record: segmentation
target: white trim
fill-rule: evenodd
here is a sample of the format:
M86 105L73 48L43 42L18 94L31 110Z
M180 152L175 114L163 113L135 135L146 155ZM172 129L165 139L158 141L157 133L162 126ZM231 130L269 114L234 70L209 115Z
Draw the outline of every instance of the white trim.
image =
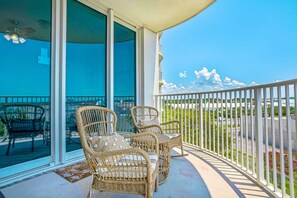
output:
M107 44L106 51L106 98L106 106L111 109L114 109L114 13L112 9L111 8L108 12L107 19L107 41L106 46Z
M77 149L79 150L76 150L69 152L66 153L65 158L67 162L71 160L78 159L82 159L84 158L84 154L82 149Z
M2 168L0 170L0 186L6 185L24 178L29 174L37 170L41 170L43 166L48 166L57 160L56 154L58 149L54 143L56 137L56 133L54 133L56 124L58 119L55 115L58 108L55 104L58 100L57 93L56 89L58 85L57 83L56 72L59 66L59 61L58 63L59 58L58 53L55 53L55 50L59 51L57 35L58 31L59 19L59 5L58 0L53 0L51 6L51 19L52 23L51 32L51 43L50 41L51 49L50 76L50 83L51 87L50 91L51 113L50 112L51 118L50 122L51 128L51 144L50 155L45 157L40 158Z
M51 136L51 155L54 163L60 162L59 161L59 147L58 142L59 136L58 132L59 130L58 126L59 120L58 111L59 113L59 92L58 94L59 86L59 40L60 18L60 4L58 0L54 0L52 4L52 32L51 59L51 111L50 113L51 117L50 124L51 128L50 132Z
M59 125L58 129L59 139L59 155L60 163L65 163L66 143L66 117L65 119L66 113L66 46L67 18L67 0L61 0L60 3L61 8L60 9L60 29L59 33L60 43L59 55L60 53L59 66L59 99L59 113L58 111L59 117Z
M98 3L94 3L94 1L90 0L76 0L79 2L99 12L105 15L108 15L108 11L109 9L105 7Z
M137 86L136 91L137 89L137 105L144 105L144 28L140 28L137 32L137 39L136 37L137 43L137 48L138 55L136 56L137 58L137 72L136 76Z
M135 61L136 66L135 67L135 80L136 82L135 87L136 105L139 105L140 103L141 96L140 93L141 93L140 90L141 80L143 79L141 73L142 71L140 62L141 58L141 54L140 50L142 49L140 39L141 34L139 29L136 29L135 48L136 48L135 51L136 55L135 56L136 60Z
M115 16L114 17L114 22L116 22L125 27L135 32L137 31L138 27L126 22L126 21L119 18Z
M5 180L0 180L0 186L3 187L3 186L11 184L15 182L21 181L28 178L35 176L42 173L54 170L58 168L62 167L85 160L84 156L81 157L70 160L69 160L64 164L52 165L54 164L49 164L38 167L40 168L35 169L31 169L27 171L24 171L16 175L11 175L11 176L4 179ZM35 160L34 163L36 164ZM40 159L36 160L37 161ZM31 160L30 162L32 162Z
M3 183L4 182L11 179L11 176L15 178L15 174L24 174L24 173L32 171L35 168L39 168L42 166L48 165L51 163L52 159L50 156L45 156L47 157L40 158L33 160L17 164L7 167L1 169L0 178L4 178L3 179ZM0 184L2 184L2 179L0 180Z

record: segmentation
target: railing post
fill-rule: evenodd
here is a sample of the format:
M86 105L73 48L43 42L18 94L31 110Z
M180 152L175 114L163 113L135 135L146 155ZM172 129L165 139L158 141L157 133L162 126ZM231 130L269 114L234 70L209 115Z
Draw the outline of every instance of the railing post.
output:
M262 116L262 103L261 88L256 88L255 91L255 125L256 145L256 166L257 182L260 184L264 179L264 171L263 152L263 135Z
M202 94L199 94L199 116L200 114L199 118L200 136L200 148L203 149L204 149L204 143L203 139L204 135L203 130L203 108L202 103L203 105L202 98Z

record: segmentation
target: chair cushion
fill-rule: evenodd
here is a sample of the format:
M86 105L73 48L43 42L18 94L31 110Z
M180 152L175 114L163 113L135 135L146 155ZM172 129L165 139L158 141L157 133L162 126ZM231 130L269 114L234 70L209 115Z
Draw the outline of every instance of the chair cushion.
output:
M101 136L89 137L89 144L92 149L97 152L106 152L119 150L133 148L126 142L124 137L118 134L115 133L109 136ZM121 157L120 155L116 155L116 156L107 157L105 160L105 164L109 165L113 165L118 162L117 161L121 159Z
M89 137L89 144L92 149L97 152L103 152L119 150L124 149L126 149L133 148L126 142L124 137L118 134L114 133L113 135L107 136L101 136Z
M141 156L137 155L125 155L119 160L117 164L118 165L116 168L110 169L109 170L105 168L106 169L101 168L101 170L97 169L97 173L102 174L102 176L107 177L131 178L143 178L147 176L147 170L141 167L134 166L136 161L139 162L146 164L146 160ZM149 156L149 157L151 161L151 168L152 172L154 172L156 168L158 160L158 155L150 151ZM130 165L129 169L126 165Z
M164 136L165 134L168 138L169 136L169 139L172 139L177 137L181 135L178 133L164 133Z

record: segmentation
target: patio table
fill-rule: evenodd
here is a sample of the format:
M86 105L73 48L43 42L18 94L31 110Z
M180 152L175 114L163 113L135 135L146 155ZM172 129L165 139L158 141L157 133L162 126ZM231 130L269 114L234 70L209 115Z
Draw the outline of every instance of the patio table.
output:
M161 184L165 183L168 178L169 174L170 166L170 162L171 156L169 144L169 137L163 134L156 134L157 138L158 136L159 146L159 184Z
M159 184L161 184L165 183L168 178L170 167L170 161L171 157L169 143L169 137L165 135L157 133L154 134L157 136L159 144ZM143 141L151 141L146 138L141 137L140 138L136 138L132 141L142 142ZM140 144L138 143L138 145L142 145Z

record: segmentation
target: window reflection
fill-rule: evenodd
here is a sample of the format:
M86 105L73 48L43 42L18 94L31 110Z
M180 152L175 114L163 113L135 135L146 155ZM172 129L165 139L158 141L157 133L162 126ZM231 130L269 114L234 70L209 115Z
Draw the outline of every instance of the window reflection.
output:
M114 41L115 39L114 48L114 109L118 117L117 130L122 133L134 132L133 124L131 119L130 108L135 105L136 99L136 37L136 33L133 31L118 23L114 23Z
M68 152L81 148L75 120L75 111L79 106L94 105L105 106L105 101L106 71L106 16L74 0L67 0L67 43L66 47L67 51L66 60L66 151Z
M36 0L16 0L12 1L6 0L1 0L0 5L0 71L1 75L0 82L0 115L1 119L0 126L0 169L9 166L51 155L50 154L50 69L51 65L50 61L51 41L50 37L51 27L51 0L40 1Z

